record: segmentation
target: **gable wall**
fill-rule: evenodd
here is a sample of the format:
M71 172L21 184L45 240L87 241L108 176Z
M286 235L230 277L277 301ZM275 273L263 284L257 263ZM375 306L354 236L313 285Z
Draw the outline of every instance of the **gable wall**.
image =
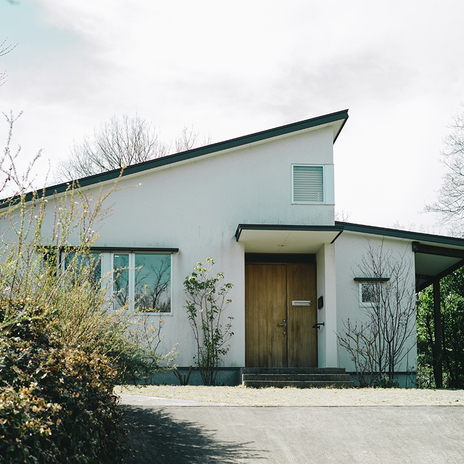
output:
M291 163L332 164L332 129L324 129L303 135L298 135L253 146L161 170L155 174L147 173L134 179L140 186L118 192L111 198L115 203L113 215L107 221L101 233L99 244L107 246L136 246L177 247L181 250L173 258L173 315L165 317L165 345L180 342L178 361L179 365L190 365L193 346L191 331L185 316L182 282L197 262L211 256L216 260L216 271L223 271L227 282L235 284L231 296L233 302L228 313L234 317L234 336L231 341L231 349L227 357L226 366L244 366L244 252L242 246L235 241L234 234L238 223L291 224L333 224L333 205L291 205ZM122 186L132 184L132 179L123 179Z
M223 271L227 282L233 283L234 287L230 295L233 301L226 315L234 316L233 327L235 334L231 341L231 349L225 360L225 366L243 366L245 357L244 314L244 247L235 241L234 234L238 223L334 225L333 205L291 205L291 164L333 164L333 131L328 127L275 139L214 156L205 157L120 179L117 191L110 196L107 205L112 205L113 212L99 228L100 237L95 246L102 247L177 247L180 251L172 256L172 315L164 315L163 351L168 351L177 341L179 353L177 360L179 366L191 365L195 343L185 314L182 282L191 272L196 263L210 256L216 261L215 272ZM97 195L100 186L85 189ZM52 217L50 213L46 226L51 227ZM49 199L49 209L53 207L53 199Z

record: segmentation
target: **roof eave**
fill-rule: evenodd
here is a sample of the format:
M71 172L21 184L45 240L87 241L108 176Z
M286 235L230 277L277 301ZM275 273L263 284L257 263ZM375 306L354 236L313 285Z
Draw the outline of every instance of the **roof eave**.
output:
M222 151L227 150L281 136L287 135L296 132L334 123L340 121L339 127L334 131L333 142L337 139L348 118L348 109L285 125L205 146L128 166L124 169L116 169L70 181L65 182L47 187L42 190L43 196L47 197L56 194L64 193L74 183L81 188L116 180L119 176L124 177L151 169L169 165ZM4 208L15 202L15 197L3 200L0 208ZM32 200L36 192L30 192L26 194L26 201Z

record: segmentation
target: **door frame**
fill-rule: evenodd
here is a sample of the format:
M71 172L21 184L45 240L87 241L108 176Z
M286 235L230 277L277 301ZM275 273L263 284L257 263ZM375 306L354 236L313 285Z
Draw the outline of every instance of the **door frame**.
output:
M260 264L264 265L283 264L289 265L294 264L310 264L314 265L314 275L312 280L313 290L312 304L317 316L317 273L316 254L303 254L249 253L245 253L245 267L249 264ZM317 367L318 361L318 353L317 330L312 328L308 329L311 330L310 336L314 336L315 340L313 350L313 361L307 366L297 366L300 367ZM247 305L245 300L245 361L246 367L250 367L247 364L247 352L248 348L247 335ZM289 356L288 337L286 337L285 345L286 343L287 363L289 360ZM287 318L289 317L288 313L289 301L290 295L286 295L287 305L286 310ZM248 289L245 287L245 296ZM266 367L264 366L255 366L258 367Z

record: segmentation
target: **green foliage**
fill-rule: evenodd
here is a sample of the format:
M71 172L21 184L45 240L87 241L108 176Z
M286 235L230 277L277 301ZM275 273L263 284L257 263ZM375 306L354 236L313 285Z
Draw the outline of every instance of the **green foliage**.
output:
M24 317L0 334L0 463L54 463L58 462L91 463L96 462L107 463L120 462L124 453L121 444L120 414L117 408L117 397L112 393L117 374L107 357L80 347L64 345L48 328L46 316L32 318ZM27 304L18 300L13 306L24 310ZM3 310L12 302L2 301L1 306Z
M462 268L441 280L440 290L442 337L443 348L442 353L443 377L443 386L450 388L464 388L464 271ZM429 287L420 293L417 315L418 371L418 382L421 387L435 387L434 368L438 360L434 345L435 340L433 294L433 289Z
M97 226L110 212L103 206L116 185L111 186L93 196L70 183L67 190L49 202L43 192L35 192L26 202L26 189L31 187L28 177L32 164L23 177L16 172L15 161L19 154L11 151L13 123L17 120L10 115L7 145L0 159L0 194L12 191L15 195L0 202L0 463L118 463L122 457L120 419L113 388L116 381L130 377L138 378L156 369L161 358L156 356L156 345L141 342L136 329L129 330L134 324L134 317L124 307L119 311L112 311L111 278L105 277L95 281L95 268L99 263L91 258L90 249L98 237Z
M184 287L187 297L186 303L187 315L194 334L197 347L197 353L194 359L196 364L199 368L204 385L216 385L217 369L223 356L227 354L229 347L227 343L234 334L231 330L232 326L230 322L223 326L221 322L221 318L231 301L227 296L232 284L228 283L220 284L224 277L220 271L216 276L209 276L214 262L212 258L207 258L205 266L199 261L191 275L184 280ZM234 317L228 316L229 322Z
M399 388L399 383L390 378L385 374L382 374L379 379L374 382L373 386L377 388Z
M118 383L123 384L137 384L150 382L154 374L158 372L165 372L176 368L175 359L177 355L177 343L167 354L160 354L158 351L161 341L164 336L162 329L164 322L160 313L157 317L157 325L154 324L152 318L144 314L136 313L133 326L127 328L125 341L129 340L126 347L118 353L117 359Z

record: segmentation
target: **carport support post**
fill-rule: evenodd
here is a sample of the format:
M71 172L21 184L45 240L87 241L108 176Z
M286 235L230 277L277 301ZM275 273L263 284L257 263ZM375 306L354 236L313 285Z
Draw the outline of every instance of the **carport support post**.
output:
M434 318L434 332L435 337L434 352L434 374L436 386L438 389L443 387L442 357L442 334L441 313L440 290L440 281L438 280L433 283Z

